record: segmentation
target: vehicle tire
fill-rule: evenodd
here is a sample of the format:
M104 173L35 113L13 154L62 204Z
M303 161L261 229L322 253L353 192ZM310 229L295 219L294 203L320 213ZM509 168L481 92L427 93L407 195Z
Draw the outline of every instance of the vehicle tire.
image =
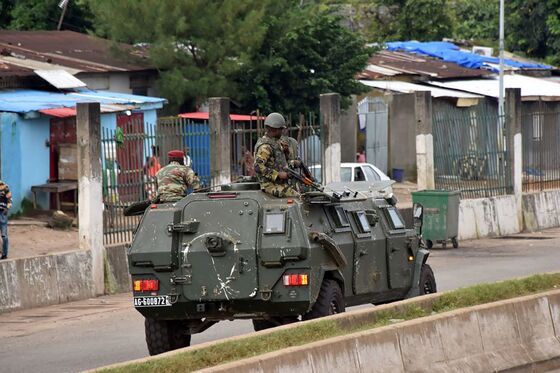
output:
M184 329L179 321L167 320L158 320L150 318L145 318L145 332L147 345L150 355L155 355L181 348L190 346L191 335L185 333Z
M419 295L423 295L435 293L437 292L437 287L435 277L431 268L428 264L423 264L421 268L420 278L419 285Z
M431 240L426 240L426 245L427 249L432 249L433 245L433 241Z
M278 326L280 325L270 320L261 320L253 319L252 322L253 322L253 326L255 331L260 331Z
M457 249L459 247L459 243L458 242L457 237L455 237L451 238L452 243L453 247L453 248Z
M317 299L311 310L306 314L304 315L303 319L306 320L327 316L339 313L345 312L345 305L344 300L340 286L335 280L329 279L324 279Z

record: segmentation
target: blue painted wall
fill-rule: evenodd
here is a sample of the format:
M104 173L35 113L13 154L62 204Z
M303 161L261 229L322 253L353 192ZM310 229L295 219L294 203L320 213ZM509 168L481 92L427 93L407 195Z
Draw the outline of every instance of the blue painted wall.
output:
M32 186L46 183L49 179L50 165L50 153L46 143L50 135L50 116L40 116L39 118L27 119L23 116L16 113L0 112L0 178L10 186L13 198L13 206L9 214L20 213L22 200L27 197L31 202L33 198L31 190ZM108 113L100 115L101 128L114 131L116 127L116 113ZM146 128L153 125L157 122L157 114L155 109L144 111L144 123ZM49 204L47 193L39 193L37 202L40 208L47 209Z
M11 188L13 199L13 206L9 214L21 212L21 203L24 197L32 201L31 186L45 183L49 177L49 149L45 143L49 136L49 118L26 119L18 114L10 113L0 113L1 163L2 178ZM47 207L47 196L39 196L38 202L41 207Z

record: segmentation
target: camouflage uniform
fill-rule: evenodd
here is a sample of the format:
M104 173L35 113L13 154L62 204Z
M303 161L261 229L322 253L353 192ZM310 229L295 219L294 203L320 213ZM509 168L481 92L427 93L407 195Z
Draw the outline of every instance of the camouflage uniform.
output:
M298 145L297 140L289 136L283 135L279 140L285 154L287 162L290 167L294 168L294 161L298 159Z
M160 202L174 202L184 198L186 191L190 186L194 189L200 188L199 179L191 168L173 161L166 166L159 170L156 176L158 188L157 192Z
M286 158L282 148L278 140L269 137L266 135L259 139L255 146L254 165L256 174L261 185L262 190L276 197L298 197L299 193L285 180L278 179L278 173L284 170L287 166Z
M2 239L2 252L1 259L6 259L8 256L8 233L7 228L8 218L7 214L12 204L11 193L7 184L6 184L0 180L0 232Z

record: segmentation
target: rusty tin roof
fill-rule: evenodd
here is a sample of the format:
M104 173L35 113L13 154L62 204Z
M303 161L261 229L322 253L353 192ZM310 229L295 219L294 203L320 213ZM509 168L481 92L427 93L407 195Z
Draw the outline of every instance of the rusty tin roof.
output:
M358 79L367 80L385 79L389 78L393 79L399 75L417 76L421 78L438 79L461 78L467 78L480 77L492 74L490 71L479 69L471 69L462 67L457 64L436 59L431 57L415 54L403 52L393 52L384 50L378 52L369 59L368 66L362 72L358 74Z
M132 46L124 44L117 45L131 52L119 55L115 52L111 41L71 31L24 31L0 30L0 74L7 75L28 75L33 74L33 70L40 68L46 69L50 66L66 68L72 73L85 72L117 72L151 70L155 69L149 65L144 53L134 50Z

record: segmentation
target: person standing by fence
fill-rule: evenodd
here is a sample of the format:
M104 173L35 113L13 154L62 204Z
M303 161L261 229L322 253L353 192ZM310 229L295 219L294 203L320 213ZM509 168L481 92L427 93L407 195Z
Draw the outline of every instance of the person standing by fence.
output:
M0 259L8 259L8 233L7 229L8 217L8 211L11 207L12 204L11 193L7 184L0 180L0 230L2 241L2 254Z

